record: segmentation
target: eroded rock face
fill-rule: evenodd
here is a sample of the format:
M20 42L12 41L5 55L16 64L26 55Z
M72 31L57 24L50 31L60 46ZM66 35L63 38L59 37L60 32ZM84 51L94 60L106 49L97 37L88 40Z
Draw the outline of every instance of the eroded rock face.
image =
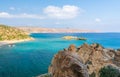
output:
M86 67L83 63L83 61L82 61L77 53L73 53L70 51L61 51L56 55L55 56L50 67L49 66L49 71L53 76L54 77L89 77L89 75Z
M76 46L73 44L69 46L68 51L75 52L76 52Z
M49 74L50 72L53 76L54 77L89 77L89 75L95 73L96 75L96 77L99 77L99 70L105 66L110 65L117 67L119 67L120 65L120 51L116 51L111 49L106 49L101 46L102 45L97 44L87 45L89 44L84 44L79 47L77 49L75 45L70 45L69 48L62 51L58 52L59 53L55 55L49 68Z
M113 60L114 64L115 64L120 67L120 51L117 51L114 58L114 62Z

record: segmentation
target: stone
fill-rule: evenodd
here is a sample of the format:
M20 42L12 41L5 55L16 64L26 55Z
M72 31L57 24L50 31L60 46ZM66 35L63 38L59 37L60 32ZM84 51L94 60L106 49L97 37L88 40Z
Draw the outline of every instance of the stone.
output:
M50 67L49 68L49 74L50 72L53 76L54 77L89 77L89 75L87 69L87 68L83 63L78 54L75 54L68 51L69 52L67 52L62 51L58 53L56 58L53 59Z
M111 65L117 68L120 68L120 51L115 52L117 51L113 49L107 49L103 47L99 44L91 44L91 45L84 43L86 44L84 44L77 48L74 44L70 45L68 49L61 51L58 52L53 59L50 66L49 67L49 73L51 73L53 77L85 77L94 76L99 77L99 73L100 69L104 67L104 66Z
M76 50L76 46L73 44L69 46L68 51L75 52Z

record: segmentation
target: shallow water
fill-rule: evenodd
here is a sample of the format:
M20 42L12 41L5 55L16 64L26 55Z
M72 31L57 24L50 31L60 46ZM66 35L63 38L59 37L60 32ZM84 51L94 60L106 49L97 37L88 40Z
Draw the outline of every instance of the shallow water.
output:
M120 33L80 33L82 34L78 33L70 34L71 33L66 34L62 33L61 34L57 33L34 33L30 35L36 39L32 41L29 41L15 44L15 47L8 47L8 45L0 47L0 77L31 77L39 75L47 72L48 68L49 65L54 54L58 52L60 50L67 47L71 44L76 44L74 45L79 46L84 43L90 43L88 44L95 43L99 43L105 47L108 48L113 48L115 49L120 48ZM70 35L75 36L84 37L88 39L87 41L73 40L65 40L60 37L62 37L66 35Z

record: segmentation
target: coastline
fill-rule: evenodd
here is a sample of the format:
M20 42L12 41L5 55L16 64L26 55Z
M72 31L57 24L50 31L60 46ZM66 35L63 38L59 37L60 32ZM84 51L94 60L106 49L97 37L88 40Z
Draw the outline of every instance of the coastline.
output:
M34 40L34 38L29 38L27 39L15 40L8 40L0 41L0 46L7 45L8 44L12 44L22 42Z
M22 26L24 27L20 26L19 27L15 27L29 33L87 33L96 32L94 33L98 32L100 31L94 30L90 30L78 29L64 28L52 28L38 27L32 27Z

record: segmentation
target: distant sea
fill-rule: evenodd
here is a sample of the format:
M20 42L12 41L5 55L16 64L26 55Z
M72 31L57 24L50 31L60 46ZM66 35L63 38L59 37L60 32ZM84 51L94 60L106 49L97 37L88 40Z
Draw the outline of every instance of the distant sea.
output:
M32 37L36 39L32 41L30 41L18 43L15 44L15 47L10 47L7 45L0 47L0 77L33 77L42 74L47 73L48 67L49 66L54 54L56 54L59 50L63 50L63 48L67 48L70 44L75 44L78 48L81 44L86 43L90 44L93 43L99 43L105 47L108 48L112 48L116 49L120 48L120 33L32 33L31 36ZM67 36L66 35L74 36L83 37L87 38L87 41L75 40L66 40L62 39L63 36Z

